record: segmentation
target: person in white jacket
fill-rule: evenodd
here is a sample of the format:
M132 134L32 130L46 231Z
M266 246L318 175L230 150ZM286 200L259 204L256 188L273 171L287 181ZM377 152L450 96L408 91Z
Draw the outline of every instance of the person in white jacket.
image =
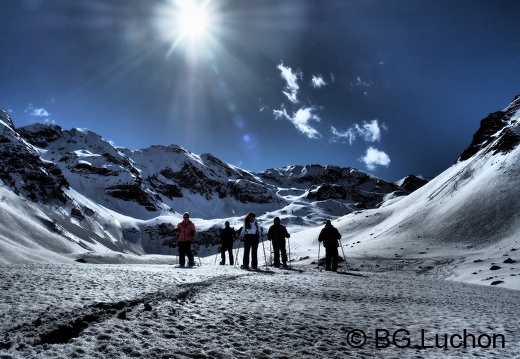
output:
M241 267L244 269L249 269L249 256L251 252L251 268L256 270L258 265L257 252L261 234L261 228L256 221L256 216L254 212L251 212L246 215L240 236L244 243L243 265Z

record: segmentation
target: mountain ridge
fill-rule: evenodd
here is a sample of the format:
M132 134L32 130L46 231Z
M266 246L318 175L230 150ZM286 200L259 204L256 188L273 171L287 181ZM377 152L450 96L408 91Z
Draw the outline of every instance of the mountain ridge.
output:
M195 250L202 256L214 253L220 227L225 220L239 226L244 213L256 211L260 220L269 223L277 215L295 233L293 238L314 238L319 225L331 218L345 235L345 241L356 238L349 246L353 253L386 253L400 247L403 253L394 253L399 257L422 255L412 251L413 245L448 246L462 252L490 248L496 257L500 248L514 249L518 246L513 235L518 232L516 212L520 199L510 186L518 184L519 175L515 159L518 155L519 111L517 96L511 105L482 122L473 142L455 164L433 179L409 176L398 183L391 183L351 167L311 165L294 165L253 173L225 163L209 153L196 155L176 145L151 147L134 151L113 146L96 133L83 129L62 130L59 126L37 124L16 129L7 112L0 112L0 153L8 159L0 164L0 205L11 220L0 222L0 253L10 253L14 258L0 257L3 264L47 259L35 259L35 248L44 248L51 257L77 258L89 253L171 254L175 225L184 211L190 211L199 231ZM308 245L316 246L313 239Z
M307 193L309 200L336 200L356 205L360 208L370 208L381 202L386 194L406 191L396 185L355 169L316 165L290 166L253 173L228 164L208 153L196 155L176 145L162 146L157 145L133 151L113 146L93 132L82 129L62 130L60 126L36 124L17 129L20 136L33 146L39 148L41 158L58 166L71 186L88 197L116 211L142 219L148 219L160 214L190 212L201 218L236 215L244 204L248 204L252 210L262 212L271 211L290 203L287 199L278 194L278 187L296 188L303 194ZM216 207L212 213L203 213L190 203L190 197L199 197L198 200L220 200L225 202L221 208ZM128 205L135 208L133 213L127 210Z

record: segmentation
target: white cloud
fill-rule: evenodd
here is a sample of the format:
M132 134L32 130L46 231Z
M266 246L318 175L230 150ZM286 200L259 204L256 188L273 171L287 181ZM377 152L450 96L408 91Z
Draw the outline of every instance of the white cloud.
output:
M326 83L321 75L314 75L312 78L312 84L314 88L320 88L325 85L326 85Z
M380 125L377 119L375 119L369 122L364 121L362 125L356 124L351 127L343 132L339 131L335 128L331 126L331 131L333 135L333 141L338 138L343 138L348 140L349 144L352 144L358 137L362 137L365 141L370 142L376 142L380 141L382 129L386 130L386 125Z
M335 127L331 126L331 133L332 131L334 137L331 139L334 143L337 137L338 138L343 138L347 139L350 145L354 142L356 138L356 134L353 128L349 128L349 129L343 132L338 131Z
M321 134L314 128L310 125L310 121L320 122L320 117L312 112L316 109L313 107L303 107L299 109L291 116L287 113L286 109L282 107L282 109L278 110L274 110L274 114L277 119L281 119L280 118L288 120L296 127L298 131L310 138L321 138Z
M378 121L379 120L375 119L370 122L363 122L363 123L362 127L356 124L356 129L361 136L363 136L364 140L368 142L371 142L380 141L381 135L381 130L379 126Z
M30 117L30 121L40 122L45 123L55 124L54 120L50 118L51 114L46 110L43 108L35 108L32 104L28 104L27 108L24 113L28 113Z
M29 104L26 111L24 112L28 112L30 116L39 117L49 117L50 115L50 113L43 108L36 108L31 104Z
M389 156L384 152L379 150L372 147L369 147L366 152L366 154L362 157L360 159L365 165L369 170L374 170L378 166L383 166L388 167L391 161Z
M281 71L281 76L287 83L285 89L288 91L282 91L292 103L297 103L299 102L297 98L299 88L298 81L302 76L302 72L293 72L291 68L285 67L282 63L276 67Z

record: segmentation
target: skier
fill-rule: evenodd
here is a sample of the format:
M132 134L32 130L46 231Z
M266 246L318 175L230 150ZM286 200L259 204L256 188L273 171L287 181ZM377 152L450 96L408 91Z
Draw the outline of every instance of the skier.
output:
M281 252L282 263L284 268L287 268L287 259L286 242L285 238L289 238L290 236L285 226L282 225L279 217L274 217L274 224L269 228L267 236L272 243L273 248L274 252L274 266L278 268L280 267L280 254Z
M326 252L326 270L328 271L333 270L331 271L337 272L339 255L338 254L338 249L339 245L338 240L341 239L341 235L337 229L337 228L332 225L330 220L327 220L325 226L321 231L318 238L318 242L323 242Z
M258 262L257 257L257 251L259 243L261 233L261 229L256 221L256 216L254 212L251 212L246 215L240 236L244 243L243 265L240 267L244 269L249 269L249 255L251 251L251 269L257 269Z
M189 213L185 212L183 215L183 221L178 224L175 230L177 234L178 247L179 253L179 266L184 268L185 264L185 256L189 257L188 258L188 266L192 267L195 265L194 256L191 250L191 245L193 240L196 233L195 226L193 222L189 218Z
M221 246L221 260L220 265L225 265L225 255L227 250L229 256L229 264L232 265L234 264L233 251L233 243L236 237L234 228L231 228L229 221L225 221L225 228L221 230L220 236Z

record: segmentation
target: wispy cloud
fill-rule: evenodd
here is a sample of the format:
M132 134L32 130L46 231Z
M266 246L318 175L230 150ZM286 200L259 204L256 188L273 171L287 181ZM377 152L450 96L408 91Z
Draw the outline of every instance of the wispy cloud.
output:
M371 81L362 80L361 77L358 76L356 79L356 81L351 83L352 86L363 87L367 88L373 86L373 82Z
M352 145L352 144L355 140L357 136L357 135L353 128L349 128L348 130L344 131L339 131L333 126L331 126L331 131L333 135L332 139L330 141L335 142L339 139L344 139L348 140L349 144Z
M373 87L373 82L371 81L362 80L361 77L358 76L354 82L351 82L351 86L356 88L361 89L364 96L368 96L369 94L369 88Z
M319 139L323 137L318 130L316 124L320 122L322 118L316 113L323 108L308 99L311 97L305 92L310 89L307 85L301 90L299 84L303 79L303 74L301 70L294 71L281 62L276 68L280 71L280 75L285 82L282 92L291 103L282 103L281 108L272 112L275 118L290 121L300 133L311 139ZM344 131L339 130L333 126L330 127L332 135L330 140L331 142L342 141L347 142L351 145L358 139L371 143L377 142L381 141L382 132L387 130L387 127L376 119L369 121L365 121L360 124L354 124ZM386 153L371 146L367 149L365 154L358 159L370 170L374 170L378 166L389 166L390 162L390 158ZM335 81L334 73L330 73L330 79L325 80L321 74L312 75L310 83L313 89L319 89ZM366 95L369 88L373 86L373 82L364 80L358 76L351 84L352 87L359 87ZM268 106L261 106L259 111L266 111ZM301 96L300 91L305 91Z
M321 87L326 85L326 83L321 75L314 75L312 78L311 82L313 87L316 88L321 88Z
M356 124L355 127L357 132L362 136L363 136L364 140L370 142L380 141L381 135L381 129L380 127L377 119L376 119L369 122L363 122L362 126L360 126Z
M24 112L28 113L31 119L36 121L48 123L55 123L53 122L55 121L50 118L51 114L46 110L43 108L37 108L32 105L33 104L28 104L27 108Z
M356 124L351 127L345 131L339 131L334 127L331 126L331 131L334 137L331 139L333 142L339 139L346 139L351 144L359 137L368 142L376 142L380 141L381 137L381 131L387 129L385 125L380 125L377 119L375 119L369 122L363 122L362 125Z
M37 117L49 117L50 115L50 113L43 108L36 108L31 104L29 104L26 111L30 116Z
M302 80L303 74L300 70L295 71L281 63L276 67L281 73L281 77L285 80L286 84L284 88L283 93L293 105L299 105L293 107L301 107L297 109L290 115L284 105L278 110L274 110L273 113L276 119L284 119L290 121L296 128L299 132L310 138L316 139L321 138L321 134L311 125L311 121L320 122L320 118L316 113L316 107L308 105L301 105L298 96L300 88L298 82ZM318 76L313 76L312 83L315 88L325 85L325 82L319 74Z
M378 166L383 166L388 167L391 161L389 156L384 152L377 149L373 147L369 147L366 152L364 156L360 158L360 161L364 163L367 169L374 170Z
M288 120L296 127L298 131L310 138L321 138L321 134L309 123L312 121L320 122L320 117L314 113L315 109L314 107L303 107L299 109L291 115L289 115L284 107L279 110L274 110L275 118L280 119L284 119Z
M277 67L281 72L281 76L286 82L285 91L282 91L292 103L297 103L299 102L297 97L299 88L298 81L302 77L302 73L299 71L293 72L291 68L283 65L281 62Z

